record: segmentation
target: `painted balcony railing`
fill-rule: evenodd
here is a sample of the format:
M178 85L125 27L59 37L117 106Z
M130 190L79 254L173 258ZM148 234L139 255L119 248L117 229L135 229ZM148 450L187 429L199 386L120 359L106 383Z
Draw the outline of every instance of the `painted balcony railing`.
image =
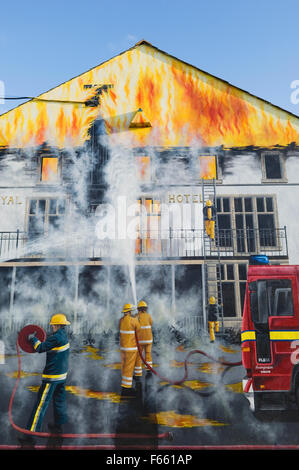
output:
M16 259L33 258L58 258L66 259L70 258L87 259L117 259L128 256L133 253L138 258L161 258L166 259L216 257L244 257L254 254L262 253L272 257L288 258L288 249L286 227L275 229L264 229L260 230L254 229L243 230L221 229L216 234L215 241L206 236L203 230L169 230L165 233L150 232L140 233L140 237L135 240L113 240L107 239L99 240L96 236L89 233L74 233L36 234L18 231L14 232L0 232L0 262Z

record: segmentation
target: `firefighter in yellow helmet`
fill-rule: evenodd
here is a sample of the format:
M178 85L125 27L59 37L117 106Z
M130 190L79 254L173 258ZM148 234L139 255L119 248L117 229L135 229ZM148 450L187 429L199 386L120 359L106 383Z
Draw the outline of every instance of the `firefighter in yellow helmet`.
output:
M138 334L138 341L142 351L145 357L144 357L147 364L152 367L152 345L153 341L152 326L152 319L151 315L147 311L147 303L142 300L138 304L137 308L138 310L137 318L138 318L140 325L140 330ZM135 367L135 376L138 377L142 376L142 360L139 354L138 355ZM148 367L147 370L147 374L149 375L152 373Z
M209 300L208 317L210 339L211 343L215 341L215 332L219 332L219 326L218 309L218 305L216 304L216 300L214 296L211 296Z
M121 369L121 379L122 395L131 395L134 369L137 357L139 355L135 336L140 330L140 325L138 319L132 316L132 312L137 308L130 304L124 304L122 311L123 315L119 322L120 340Z
M214 206L211 200L207 200L206 203L205 207L203 208L203 212L205 227L206 232L209 237L213 240L215 239L215 223L216 211Z
M70 346L67 333L65 327L70 324L65 315L61 313L52 315L50 322L53 334L49 335L43 343L36 336L36 332L29 335L28 339L32 344L36 352L41 353L46 353L46 361L42 376L42 382L38 392L36 402L33 408L27 425L27 429L34 432L41 432L43 421L50 402L53 401L54 419L54 423L47 423L51 432L58 433L62 433L62 425L67 422L66 401L65 385L68 372L69 350ZM21 444L34 444L34 439L29 435L19 438Z

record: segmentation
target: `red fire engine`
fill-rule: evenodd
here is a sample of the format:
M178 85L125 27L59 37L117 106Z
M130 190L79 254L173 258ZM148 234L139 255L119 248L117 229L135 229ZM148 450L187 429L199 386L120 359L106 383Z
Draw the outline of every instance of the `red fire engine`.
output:
M283 265L270 265L266 257L260 257L256 256L248 268L248 273L241 334L242 348L242 361L248 375L243 381L243 389L253 411L299 407L299 266Z

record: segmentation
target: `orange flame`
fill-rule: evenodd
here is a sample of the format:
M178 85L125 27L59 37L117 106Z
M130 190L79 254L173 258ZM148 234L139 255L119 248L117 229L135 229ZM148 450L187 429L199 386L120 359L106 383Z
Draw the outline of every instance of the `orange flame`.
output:
M100 107L87 107L83 105L48 103L37 101L30 101L0 116L0 146L21 147L39 145L45 141L49 144L58 147L81 146L89 138L88 133L90 126L95 119L104 119L112 142L137 147L149 145L164 146L187 146L194 145L234 147L255 146L271 147L277 145L285 146L293 142L299 145L299 118L202 71L162 52L147 43L143 42L122 54L39 96L45 99L85 101L93 96L94 90L84 88L84 84L111 84L115 87L100 95ZM151 127L143 127L143 119L141 114L137 116L137 126L130 129L130 124L140 107Z

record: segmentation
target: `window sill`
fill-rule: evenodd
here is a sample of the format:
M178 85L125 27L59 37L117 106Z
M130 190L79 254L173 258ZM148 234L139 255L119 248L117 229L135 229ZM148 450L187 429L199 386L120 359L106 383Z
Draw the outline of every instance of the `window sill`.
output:
M273 179L264 179L264 177L261 181L262 184L286 184L288 183L288 179L287 178Z

